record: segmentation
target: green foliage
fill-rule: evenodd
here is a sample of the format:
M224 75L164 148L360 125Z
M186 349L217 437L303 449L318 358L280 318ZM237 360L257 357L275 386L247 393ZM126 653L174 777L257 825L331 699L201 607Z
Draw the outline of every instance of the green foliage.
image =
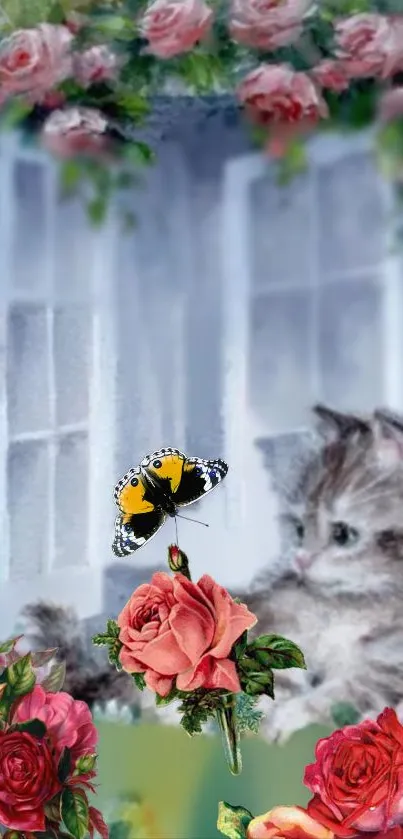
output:
M69 775L71 768L71 751L69 748L65 747L60 758L58 766L58 775L59 781L63 784Z
M246 839L247 835L247 828L253 817L251 813L245 808L238 806L234 806L222 801L219 804L219 811L217 823L217 828L222 834L230 839Z
M61 690L63 686L65 680L66 674L66 666L65 662L60 662L52 666L48 675L42 682L43 689L49 692L55 693Z
M187 693L178 693L175 698L181 698L181 702L178 710L181 715L180 723L186 732L191 736L202 733L202 728L204 724L214 717L218 709L222 704L223 697L226 693L222 691L208 691L201 689Z
M110 663L115 666L118 671L122 669L119 658L120 651L123 646L119 639L120 628L114 619L109 619L107 622L107 631L104 633L93 635L92 642L97 646L106 646L108 651L108 658Z
M251 642L245 644L245 639L243 638L241 647L236 646L235 653L240 680L243 691L254 698L265 694L274 700L274 678L273 669L286 669L296 667L305 669L304 657L300 649L292 641L276 635L263 635L256 638Z
M61 816L64 824L69 833L76 839L85 839L88 833L89 817L89 813L87 797L83 791L76 789L72 790L66 787L61 794Z
M332 706L331 710L331 714L333 721L337 728L342 728L348 725L354 725L359 722L361 715L359 711L351 704L346 702L340 702Z
M236 719L239 733L250 732L258 734L261 722L264 716L264 714L256 708L258 697L254 697L242 692L237 694L236 695Z
M35 718L30 720L12 725L9 730L16 731L22 731L32 735L38 739L42 739L46 733L46 727L44 723L40 720Z

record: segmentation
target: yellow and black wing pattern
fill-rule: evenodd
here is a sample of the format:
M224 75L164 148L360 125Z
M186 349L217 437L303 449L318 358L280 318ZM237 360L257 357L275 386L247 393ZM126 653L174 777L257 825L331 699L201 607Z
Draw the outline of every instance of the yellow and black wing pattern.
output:
M115 537L112 548L116 555L122 557L132 553L146 543L160 528L168 515L174 516L176 507L185 506L199 500L213 489L227 474L228 466L222 459L206 460L198 458L189 458L177 449L171 448L163 448L145 457L139 466L129 470L116 486L114 493L115 501L120 511L115 524Z

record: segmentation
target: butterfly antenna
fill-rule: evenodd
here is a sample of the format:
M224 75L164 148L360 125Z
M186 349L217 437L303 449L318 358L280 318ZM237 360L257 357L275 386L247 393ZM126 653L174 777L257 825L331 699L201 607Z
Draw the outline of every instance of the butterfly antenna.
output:
M177 514L177 517L180 518L196 523L198 523L204 526L208 527L209 525L209 524L202 522L198 520L192 519L194 518L187 517Z

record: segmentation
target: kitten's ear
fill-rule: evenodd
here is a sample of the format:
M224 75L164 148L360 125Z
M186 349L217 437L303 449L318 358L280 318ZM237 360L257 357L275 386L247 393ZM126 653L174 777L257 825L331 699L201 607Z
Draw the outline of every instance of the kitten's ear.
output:
M328 443L347 438L354 435L367 435L371 433L371 427L369 423L362 419L352 414L346 414L339 412L320 404L316 404L312 409L315 415L319 418L318 429L319 433L325 438Z
M386 409L379 409L374 412L373 427L374 438L377 455L383 465L392 467L396 465L403 464L403 418Z

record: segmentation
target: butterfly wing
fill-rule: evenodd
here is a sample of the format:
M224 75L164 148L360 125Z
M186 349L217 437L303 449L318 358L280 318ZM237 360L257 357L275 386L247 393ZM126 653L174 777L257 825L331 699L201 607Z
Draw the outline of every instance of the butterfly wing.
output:
M224 479L228 471L228 465L222 460L205 460L197 458L187 458L184 464L180 483L173 495L174 503L179 506L186 506L198 500L211 491Z
M156 507L150 495L150 490L145 481L140 467L134 467L121 479L115 487L114 493L115 501L120 511L115 522L115 535L112 549L116 556L125 556L132 553L151 539L164 523L166 515L160 508Z
M182 480L183 470L186 460L186 456L177 449L168 448L158 450L144 458L141 464L141 468L151 480L156 489L162 492L171 499L176 492Z

